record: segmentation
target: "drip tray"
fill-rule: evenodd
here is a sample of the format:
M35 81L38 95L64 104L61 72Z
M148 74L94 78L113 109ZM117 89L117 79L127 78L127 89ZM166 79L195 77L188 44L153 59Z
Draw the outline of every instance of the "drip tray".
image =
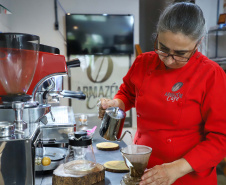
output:
M43 166L42 164L40 165L35 165L35 171L44 171L53 170L57 168L60 164L62 164L64 159L66 155L67 149L65 148L49 147L43 147L43 157L49 157L51 160L51 164L47 166ZM36 148L36 156L37 158L37 154L41 152L42 148Z

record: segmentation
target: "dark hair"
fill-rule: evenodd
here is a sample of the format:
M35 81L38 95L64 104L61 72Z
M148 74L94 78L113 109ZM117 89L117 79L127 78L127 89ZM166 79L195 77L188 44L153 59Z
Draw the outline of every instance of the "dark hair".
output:
M191 38L191 39L198 40L205 35L205 21L202 10L201 9L198 5L191 3L183 2L179 2L181 3L176 3L171 5L167 7L161 15L159 19L159 21L157 25L157 32L163 32L170 31L174 33L178 33L179 32Z

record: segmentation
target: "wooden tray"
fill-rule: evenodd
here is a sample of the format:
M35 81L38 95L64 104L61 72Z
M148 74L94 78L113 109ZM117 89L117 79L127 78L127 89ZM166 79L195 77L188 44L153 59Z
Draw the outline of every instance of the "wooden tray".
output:
M84 175L80 175L76 176L76 175L65 174L63 164L61 164L55 171L54 169L52 180L52 185L91 185L101 181L105 179L105 170L103 165L97 163L95 169L91 172L88 174Z

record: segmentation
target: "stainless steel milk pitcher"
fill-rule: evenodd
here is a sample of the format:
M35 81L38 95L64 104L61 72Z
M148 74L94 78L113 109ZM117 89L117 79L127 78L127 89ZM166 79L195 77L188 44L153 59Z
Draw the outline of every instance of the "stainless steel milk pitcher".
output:
M102 121L99 132L100 136L107 140L112 141L121 141L124 136L125 136L126 132L128 132L131 134L129 131L125 131L121 138L120 138L124 124L126 114L123 110L118 107L110 107L108 108L107 108Z

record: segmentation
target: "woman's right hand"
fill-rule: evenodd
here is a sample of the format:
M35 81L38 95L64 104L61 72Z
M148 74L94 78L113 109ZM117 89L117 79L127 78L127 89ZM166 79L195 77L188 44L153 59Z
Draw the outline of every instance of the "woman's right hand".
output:
M104 98L101 98L98 103L97 105L99 110L98 111L98 117L102 119L103 119L105 112L106 109L110 107L117 107L117 102L118 101Z
M103 119L105 112L106 109L110 107L118 107L122 109L124 109L124 104L121 100L117 99L113 99L113 100L111 99L101 98L98 103L97 105L99 110L98 113L100 114L97 116L101 119Z

